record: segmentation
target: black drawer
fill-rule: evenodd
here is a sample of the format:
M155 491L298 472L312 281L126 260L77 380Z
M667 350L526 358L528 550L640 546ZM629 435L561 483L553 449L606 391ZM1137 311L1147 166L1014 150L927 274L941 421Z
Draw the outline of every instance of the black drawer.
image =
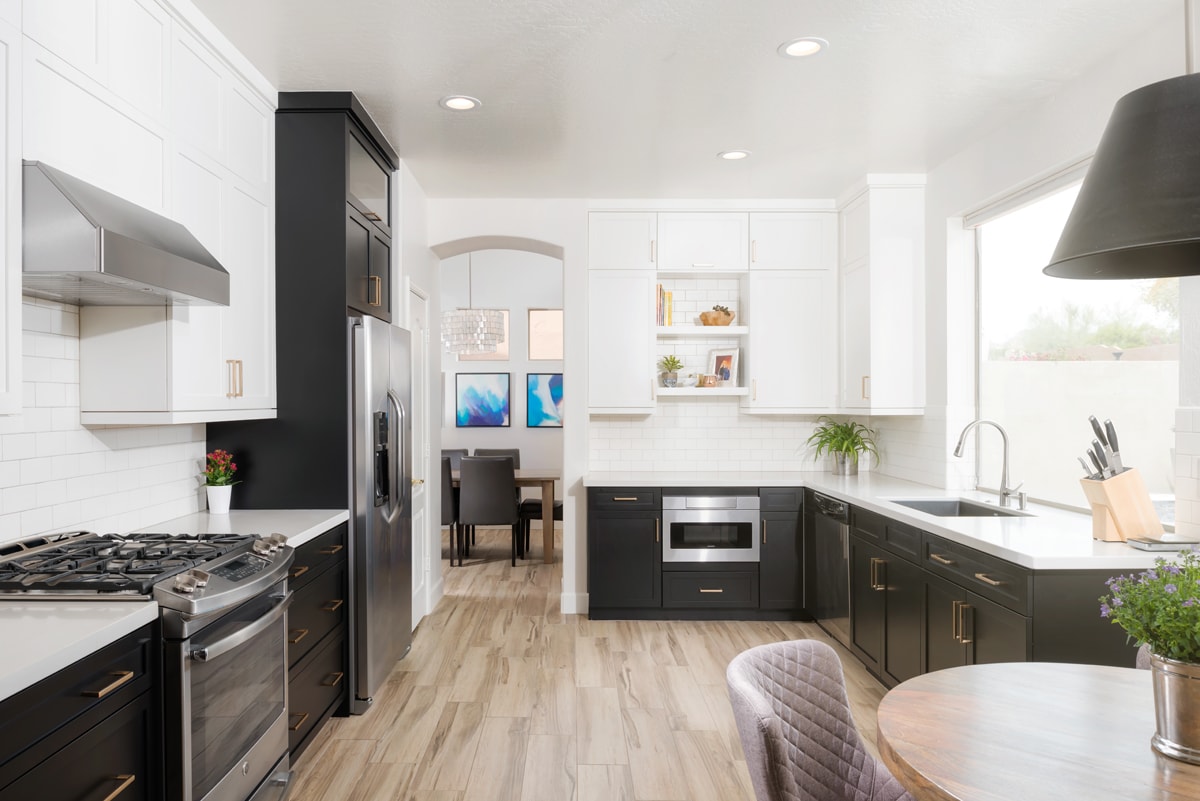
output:
M306 745L310 734L315 734L317 726L328 718L345 693L347 684L345 674L346 669L344 655L345 645L344 628L289 674L288 701L289 749L294 758L300 749Z
M0 704L0 787L24 772L152 687L157 665L157 623L149 624L50 676Z
M758 607L758 571L721 572L709 571L663 571L663 608L738 608L753 609Z
M589 488L589 508L600 509L661 509L661 491L657 488Z
M119 797L121 801L157 801L161 796L156 773L147 758L154 730L152 692L140 695L6 786L0 785L0 799L106 799Z
M336 627L345 621L347 613L345 571L344 567L331 567L294 592L291 605L288 611L288 666L294 665Z
M850 526L853 531L869 541L883 542L885 538L888 519L882 515L868 510L855 507L850 508Z
M759 492L760 504L760 511L764 512L781 511L791 511L800 509L802 505L803 490L799 488L760 488Z
M920 561L922 557L922 545L923 531L910 525L888 520L884 534L884 547L892 552L905 557L915 563Z
M945 577L961 586L1023 615L1030 614L1033 581L1031 571L979 551L930 534L925 534L924 566L930 571Z
M329 566L338 563L345 564L347 560L347 538L348 524L343 523L333 529L297 547L293 564L289 572L289 588L295 591L302 587Z

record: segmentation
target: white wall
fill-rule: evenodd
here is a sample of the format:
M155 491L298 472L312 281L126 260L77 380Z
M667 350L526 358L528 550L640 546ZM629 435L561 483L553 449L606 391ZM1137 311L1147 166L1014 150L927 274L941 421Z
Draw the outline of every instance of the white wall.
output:
M78 307L25 297L23 307L24 410L18 415L0 417L0 543L58 531L84 529L106 532L124 532L204 509L201 475L205 451L204 425L82 428L79 423L79 383Z

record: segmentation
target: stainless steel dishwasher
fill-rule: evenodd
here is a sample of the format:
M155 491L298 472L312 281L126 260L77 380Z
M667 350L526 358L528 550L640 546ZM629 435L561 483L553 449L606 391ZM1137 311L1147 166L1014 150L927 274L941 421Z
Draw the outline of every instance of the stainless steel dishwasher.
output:
M808 611L825 631L844 645L849 646L850 632L849 599L849 506L845 502L809 490L804 506L806 541L805 600Z

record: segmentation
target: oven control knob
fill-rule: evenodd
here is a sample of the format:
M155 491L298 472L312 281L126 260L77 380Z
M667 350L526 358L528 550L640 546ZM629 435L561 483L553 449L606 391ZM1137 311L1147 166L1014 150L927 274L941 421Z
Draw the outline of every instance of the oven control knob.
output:
M208 572L198 568L194 568L188 571L188 574L194 579L196 587L203 588L207 585L211 576Z
M268 542L272 543L273 547L277 549L280 549L286 546L287 541L287 537L280 533L273 533L267 538Z
M176 576L174 583L174 587L175 591L185 594L191 594L196 590L197 586L196 579L187 573Z
M275 549L269 541L260 539L255 541L252 546L252 549L254 553L262 555L270 555Z

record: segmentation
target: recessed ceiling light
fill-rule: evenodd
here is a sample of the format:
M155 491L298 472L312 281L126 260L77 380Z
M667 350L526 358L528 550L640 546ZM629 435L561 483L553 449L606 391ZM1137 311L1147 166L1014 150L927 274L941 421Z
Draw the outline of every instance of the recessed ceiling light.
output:
M739 160L747 158L750 154L750 151L746 150L737 149L733 150L723 151L717 154L720 158L727 160Z
M776 50L781 56L799 58L815 55L828 47L828 41L818 37L801 37L781 44Z
M452 95L441 98L439 104L444 108L456 111L467 111L477 109L482 105L480 100L473 97L462 95Z

